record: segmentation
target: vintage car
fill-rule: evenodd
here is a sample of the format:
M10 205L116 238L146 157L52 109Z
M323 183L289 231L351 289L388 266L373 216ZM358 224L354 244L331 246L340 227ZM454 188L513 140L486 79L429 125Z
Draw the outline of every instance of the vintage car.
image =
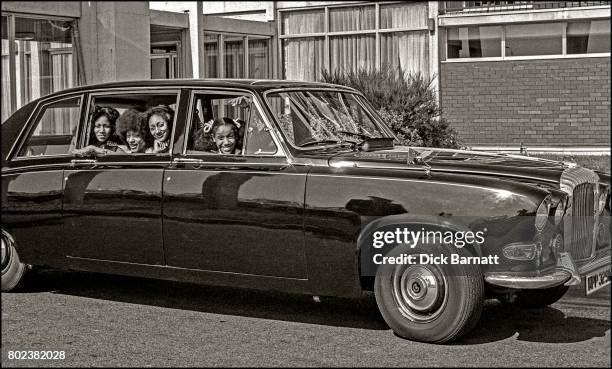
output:
M397 335L417 341L441 343L457 339L477 324L485 298L494 298L517 307L544 307L560 299L570 286L582 283L587 294L610 282L610 176L575 165L508 154L402 146L363 95L354 89L330 84L264 80L152 80L101 84L69 89L31 101L2 123L2 291L14 290L33 266L105 273L326 296L355 297L372 290L384 320ZM156 149L140 150L123 136L117 122L123 119L145 127L142 132ZM115 111L99 126L99 110ZM150 111L161 106L166 113L155 115ZM425 242L424 234L435 236L433 241ZM464 237L460 246L451 238ZM443 262L452 253L454 262ZM414 241L399 238L411 234Z

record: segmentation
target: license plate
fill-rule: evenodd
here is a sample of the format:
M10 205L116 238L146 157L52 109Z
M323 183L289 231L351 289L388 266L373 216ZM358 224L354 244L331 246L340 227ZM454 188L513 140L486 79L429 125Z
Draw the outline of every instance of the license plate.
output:
M611 266L606 266L590 273L585 276L585 288L586 296L612 283L608 277L611 272Z

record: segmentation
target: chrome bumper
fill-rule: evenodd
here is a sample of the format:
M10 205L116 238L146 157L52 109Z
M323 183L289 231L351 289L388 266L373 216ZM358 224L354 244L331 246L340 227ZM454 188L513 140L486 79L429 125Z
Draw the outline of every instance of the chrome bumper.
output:
M581 276L599 268L610 264L611 260L610 254L597 258L590 262L578 268L571 257L568 253L561 253L558 259L557 264L554 270L547 274L536 276L523 276L515 274L495 272L493 273L485 273L485 281L493 285L501 287L520 289L538 289L555 287L563 284L568 285L576 285L581 283Z

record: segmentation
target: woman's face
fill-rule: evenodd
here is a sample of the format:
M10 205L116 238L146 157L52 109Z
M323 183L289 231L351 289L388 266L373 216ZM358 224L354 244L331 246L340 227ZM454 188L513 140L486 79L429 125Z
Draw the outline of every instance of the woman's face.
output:
M144 148L145 144L144 137L138 132L132 131L128 131L126 134L126 140L128 144L128 146L131 152L142 152Z
M169 127L165 120L162 116L156 114L151 116L148 123L149 125L150 131L152 135L156 141L163 142L167 140L169 135Z
M94 123L94 134L97 140L101 143L106 142L109 138L111 134L112 127L107 117L105 116L100 116Z
M236 147L236 138L234 132L233 127L229 125L223 125L218 127L213 137L216 144L219 149L219 152L225 154L233 154Z

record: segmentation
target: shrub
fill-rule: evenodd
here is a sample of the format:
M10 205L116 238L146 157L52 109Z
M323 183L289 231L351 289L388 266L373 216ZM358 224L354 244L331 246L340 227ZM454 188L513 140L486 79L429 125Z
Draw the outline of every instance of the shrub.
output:
M434 78L426 79L420 73L414 74L408 74L400 68L387 67L380 69L360 69L356 71L349 71L337 70L333 72L323 71L322 76L322 82L338 84L354 88L363 93L372 104L383 119L391 128L404 144L416 146L423 146L453 148L459 147L456 131L451 128L442 113L442 109L438 104L436 95L432 83Z

